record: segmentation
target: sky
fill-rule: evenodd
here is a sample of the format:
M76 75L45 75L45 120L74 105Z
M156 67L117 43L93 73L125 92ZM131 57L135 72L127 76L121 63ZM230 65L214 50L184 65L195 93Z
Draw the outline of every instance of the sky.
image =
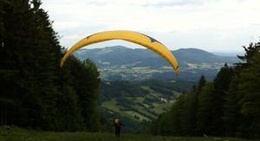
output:
M50 19L53 23L53 27L60 38L60 43L64 48L69 48L77 42L87 36L95 33L110 30L130 30L139 32L150 36L156 39L172 50L176 50L182 48L196 48L205 50L211 52L239 52L243 51L242 46L247 46L252 42L258 42L260 35L260 0L42 0L42 8L47 11ZM140 46L123 41L110 41L93 45L93 48L98 47L102 47L118 45L122 45L133 48L140 47Z

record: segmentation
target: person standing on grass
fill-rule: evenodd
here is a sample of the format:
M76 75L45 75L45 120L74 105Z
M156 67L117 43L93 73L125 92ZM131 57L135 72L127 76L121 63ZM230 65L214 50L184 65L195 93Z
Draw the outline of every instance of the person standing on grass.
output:
M124 126L120 120L119 118L114 118L113 120L113 124L115 128L115 135L116 137L120 137L121 127L122 126Z

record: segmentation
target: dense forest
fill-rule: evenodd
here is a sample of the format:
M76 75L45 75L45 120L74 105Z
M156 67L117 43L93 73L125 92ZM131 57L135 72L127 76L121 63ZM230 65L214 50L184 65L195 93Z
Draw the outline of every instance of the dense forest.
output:
M169 112L166 113L159 116L157 120L153 122L151 129L153 134L166 135L189 136L232 136L248 138L260 138L260 91L259 87L260 81L260 42L256 43L252 43L247 47L243 46L246 52L244 56L237 56L242 61L236 64L232 67L225 65L219 72L212 82L208 82L202 75L197 85L193 86L192 90L189 92L179 96Z
M64 131L83 130L94 131L98 129L100 117L96 110L100 94L99 90L100 84L99 73L94 63L90 60L80 61L74 57L69 58L64 67L60 69L59 65L60 59L65 51L59 44L59 37L52 27L52 21L50 21L47 12L42 9L40 0L0 0L0 81L0 125L14 125L22 127L43 130Z

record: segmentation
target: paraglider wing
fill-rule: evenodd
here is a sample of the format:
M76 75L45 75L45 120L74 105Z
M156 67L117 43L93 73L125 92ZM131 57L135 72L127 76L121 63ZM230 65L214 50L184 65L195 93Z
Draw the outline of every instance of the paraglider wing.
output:
M173 69L177 74L179 73L179 69L177 61L173 54L161 43L153 38L152 38L148 36L137 32L129 31L124 31L121 30L117 31L107 31L94 34L91 35L81 40L71 47L66 53L62 59L60 63L60 67L62 67L67 58L74 52L79 49L85 46L96 43L111 40L123 40L135 43L143 46L153 51L161 56L170 63L170 64L173 68Z

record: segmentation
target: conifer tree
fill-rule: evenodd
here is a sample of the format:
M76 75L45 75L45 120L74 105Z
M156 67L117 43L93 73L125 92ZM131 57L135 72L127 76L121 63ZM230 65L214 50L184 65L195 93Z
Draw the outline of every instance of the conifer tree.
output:
M185 135L196 135L196 130L197 114L198 102L198 98L197 100L198 93L192 91L184 95L184 101L183 103L184 107L181 116L181 121L182 133Z
M239 111L239 107L238 103L239 99L237 93L238 93L238 89L237 85L239 82L238 77L235 75L234 75L229 85L229 88L225 97L225 101L223 107L223 117L222 115L223 123L223 128L225 133L223 134L226 136L236 136L236 133L238 129L240 121L238 120L240 119L239 116L240 116Z
M244 56L238 56L243 62L236 64L234 71L235 75L231 82L226 99L223 119L225 122L226 133L229 135L233 135L242 137L251 138L259 138L259 108L259 100L260 102L259 95L259 79L258 75L259 71L259 54L260 44L258 43L255 44L251 43L248 47L244 47L246 52Z
M197 135L211 135L211 133L212 119L215 118L212 114L213 100L214 100L213 97L214 86L212 82L211 84L210 82L206 84L205 85L202 89L198 97L198 104L197 119L197 123L196 121L197 127Z
M89 68L84 66L77 60L73 60L72 56L68 60L67 66L75 65L78 70L74 71L72 67L59 68L59 63L63 51L59 44L57 34L52 28L52 24L47 13L41 7L41 0L5 0L0 2L0 21L0 39L1 43L0 52L0 88L0 104L2 112L0 117L4 117L9 121L1 124L10 124L24 127L28 127L47 130L54 130L58 131L65 130L80 130L84 128L82 110L79 100L84 94L86 98L82 100L93 100L84 106L89 108L91 118L85 118L86 122L95 124L97 121L93 120L98 116L93 116L96 109L93 103L96 103L98 98L99 80L97 82L97 70L93 71L94 64ZM84 87L78 88L72 83L80 84L83 79L88 80L83 83L93 83L93 86L89 86L86 92L81 94L80 92L86 90ZM82 72L86 71L88 78L84 77L76 77L77 71Z
M221 135L223 131L223 119L222 121L223 114L224 98L226 97L226 93L228 89L228 87L233 76L233 72L232 68L228 67L228 65L226 64L222 67L217 75L214 80L214 91L212 97L213 101L212 102L212 114L214 117L212 120L212 134L215 135Z
M247 58L247 62L246 66L241 72L239 76L238 93L240 99L239 100L240 109L241 117L243 121L240 126L240 131L241 129L244 135L243 136L251 138L259 138L260 136L260 109L259 111L260 103L260 92L259 88L260 80L260 42L254 45L250 44L248 48L246 53L245 58Z
M100 84L99 73L94 63L90 60L86 60L81 63L78 63L72 64L71 73L74 74L73 79L73 86L75 89L76 93L78 97L78 104L80 108L80 112L83 118L84 123L86 128L91 131L93 131L97 130L100 117L99 118L98 108L97 110L98 101L100 94L99 87L100 89Z

